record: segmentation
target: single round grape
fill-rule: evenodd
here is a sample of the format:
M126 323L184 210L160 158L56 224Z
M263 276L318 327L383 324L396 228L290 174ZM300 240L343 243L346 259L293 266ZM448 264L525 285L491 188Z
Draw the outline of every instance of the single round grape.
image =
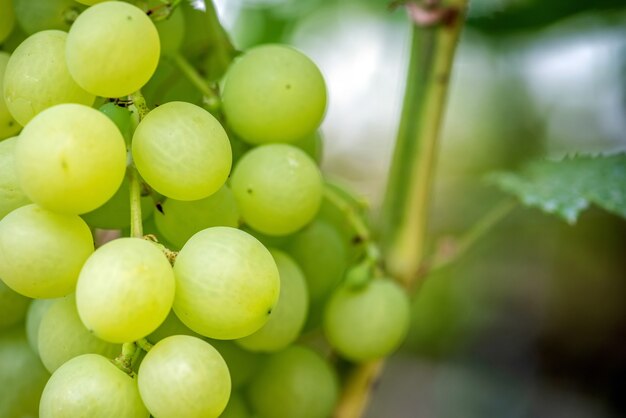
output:
M180 321L172 309L160 326L153 332L146 337L147 341L153 344L155 344L165 338L176 335L185 335L197 337L201 337L200 335L191 330Z
M26 314L30 301L31 300L14 291L4 284L4 283L0 278L0 331L1 331L14 325L23 320Z
M15 151L18 139L17 137L13 137L0 142L0 220L13 210L30 203L28 199L21 189L17 175L17 171L15 165Z
M326 298L333 289L340 283L347 266L347 253L345 245L337 231L328 222L317 219L302 230L295 234L288 247L288 251L301 268L307 281L310 298L314 301L319 301Z
M232 64L227 73L223 90L223 107L229 126L243 139L254 144L261 144L273 142L292 142L312 133L317 129L322 120L326 105L326 89L323 77L316 65L306 56L293 48L282 45L263 45L249 50Z
M45 312L40 322L38 340L38 352L46 369L52 373L67 361L80 355L89 353L98 354L108 358L113 358L121 352L121 346L102 341L89 332L82 323L77 312L75 296L70 295L64 298L56 300Z
M70 72L78 84L90 93L105 97L119 97L131 94L146 84L156 69L160 54L159 35L150 18L140 9L133 5L117 1L107 1L90 7L79 15L69 31L66 48L67 63Z
M13 0L14 5L15 17L20 27L28 34L33 34L41 31L54 29L67 31L70 27L71 22L68 18L78 13L81 8L72 0Z
M225 131L219 123L209 112L193 104L182 102L169 102L153 110L139 123L133 137L132 152L136 166L143 179L158 192L168 197L179 200L195 200L205 198L216 192L225 182L230 171L232 155L229 141Z
M178 254L174 267L177 285L173 308L180 320L193 330L207 337L219 339L232 339L244 337L256 331L265 324L278 299L280 285L278 269L270 253L260 242L250 235L240 230L228 227L212 227L195 234L185 245Z
M303 273L295 262L285 253L275 250L270 250L278 267L280 279L280 296L267 322L261 329L250 335L235 341L248 350L270 352L284 349L297 339L304 324L308 309L308 295L306 282Z
M39 410L39 418L80 418L84 417L95 418L148 418L149 414L140 397L136 381L118 368L110 361L104 357L97 354L84 354L68 361L55 371L44 388L41 398Z
M37 356L27 344L23 326L18 326L0 333L0 388L0 417L7 418L34 418L38 416L39 400L44 387L50 375L45 369Z
M0 10L2 10L2 14L0 14L0 43L2 43L9 35L12 32L15 25L15 16L13 4L13 0L0 0Z
M95 209L111 198L118 189L125 174L126 166L126 151L123 138L115 124L99 111L83 105L73 104L61 104L47 109L38 114L21 133L16 150L16 164L21 186L26 195L37 204L57 212L75 214L85 213Z
M91 106L95 99L94 95L86 92L73 80L66 65L65 52L67 33L59 30L48 30L33 34L23 42L13 53L6 68L4 83L4 96L8 109L16 120L24 127L36 115L46 108L63 103L76 103Z
M231 389L231 383L228 368L220 354L208 343L196 337L180 335L165 338L152 347L143 360L138 373L138 385L141 397L152 415L162 418L217 418L227 405Z
M0 220L0 277L11 288L17 292L32 298L51 298L63 296L73 292L81 268L86 259L92 254L94 247L92 236L88 226L77 215L64 215L51 212L31 203L15 210Z
M324 330L329 343L344 357L356 362L368 361L386 356L396 349L404 339L408 329L410 317L410 306L408 297L402 288L393 281L384 279L375 279L363 287L343 286L336 290L327 303L324 316Z
M231 180L231 186L244 221L253 228L268 235L287 235L303 227L313 219L321 204L323 187L320 171L311 158L298 148L284 144L272 144L255 148L243 156L235 168Z
M76 289L76 299L79 316L87 328L104 341L119 343L139 340L154 331L166 318L171 308L174 296L175 284L173 271L167 259L154 243L138 238L119 238L103 245L86 261L80 273Z
M337 400L339 387L335 373L331 366L316 353L309 349L299 346L292 346L283 351L273 354L259 371L249 386L248 395L252 408L260 418L329 418Z
M218 351L225 361L229 369L231 380L233 390L239 389L245 386L255 374L263 363L267 355L261 353L248 351L242 348L233 341L229 340L214 340L212 339L208 342Z
M223 412L219 417L222 418L251 418L251 413L248 408L242 396L238 393L231 393L230 398L225 410Z
M57 299L33 299L29 306L26 317L26 335L30 346L33 351L38 354L38 349L39 327L44 314L52 305Z
M189 238L198 232L209 227L220 226L238 227L239 221L239 214L232 191L225 185L216 192L207 198L191 201L183 201L168 199L162 204L162 210L154 213L154 217L157 228L165 238L179 248L182 248Z
M0 140L16 135L21 130L21 126L9 112L3 93L4 89L4 76L10 56L7 52L0 51Z

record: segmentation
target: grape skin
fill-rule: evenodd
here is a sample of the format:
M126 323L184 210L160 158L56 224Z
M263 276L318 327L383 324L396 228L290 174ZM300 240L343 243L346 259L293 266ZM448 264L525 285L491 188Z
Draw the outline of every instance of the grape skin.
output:
M4 76L10 56L7 52L0 51L0 140L16 135L21 130L21 126L10 113L7 107L3 92L4 90Z
M20 186L15 163L15 151L18 139L17 137L13 137L0 142L0 220L9 213L15 209L30 203L30 201L23 192Z

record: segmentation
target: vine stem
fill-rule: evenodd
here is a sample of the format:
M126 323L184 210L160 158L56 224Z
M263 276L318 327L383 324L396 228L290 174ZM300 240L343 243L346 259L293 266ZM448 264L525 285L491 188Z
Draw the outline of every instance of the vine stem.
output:
M130 214L131 218L130 229L130 236L138 238L143 238L143 232L141 202L141 186L138 172L133 164L128 167L130 179Z
M468 0L451 0L447 1L431 0L426 2L408 1L406 7L413 22L411 51L402 113L383 206L381 229L383 259L386 271L408 288L418 279L424 256L432 185L435 169L440 131L444 113L450 74L458 40L463 24ZM356 365L346 382L333 418L359 418L366 409L373 387L384 367L384 359Z

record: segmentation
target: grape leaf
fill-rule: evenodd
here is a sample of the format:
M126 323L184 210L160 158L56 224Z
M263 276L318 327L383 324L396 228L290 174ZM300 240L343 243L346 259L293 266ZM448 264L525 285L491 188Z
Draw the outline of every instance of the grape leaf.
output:
M610 212L626 218L626 153L602 156L579 156L569 157L561 161L540 160L529 163L519 173L507 172L498 172L490 174L487 178L488 182L495 185L505 192L515 195L524 205L538 208L548 213L555 214L571 224L575 223L580 213L592 204L596 205Z

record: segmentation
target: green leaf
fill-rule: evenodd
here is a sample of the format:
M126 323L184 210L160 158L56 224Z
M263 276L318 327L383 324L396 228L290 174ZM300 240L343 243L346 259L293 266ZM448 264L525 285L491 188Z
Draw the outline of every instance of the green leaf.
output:
M610 212L626 218L626 153L603 156L577 156L558 161L541 160L529 163L519 173L507 172L498 172L490 174L487 178L488 182L497 186L502 190L516 196L525 205L539 208L545 212L557 215L570 223L574 223L582 211L589 207L592 203Z

